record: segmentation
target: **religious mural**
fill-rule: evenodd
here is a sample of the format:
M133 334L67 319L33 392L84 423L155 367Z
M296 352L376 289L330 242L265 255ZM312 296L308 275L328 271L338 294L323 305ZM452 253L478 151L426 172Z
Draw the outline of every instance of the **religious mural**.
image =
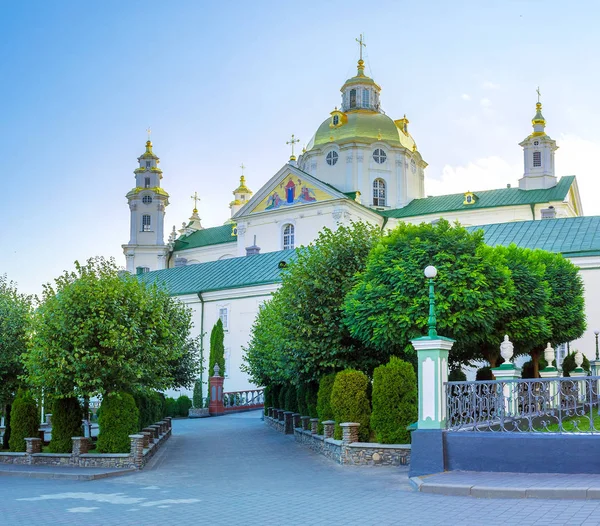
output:
M274 210L292 206L331 199L333 197L300 178L290 175L282 180L276 188L256 207L255 212L261 211Z

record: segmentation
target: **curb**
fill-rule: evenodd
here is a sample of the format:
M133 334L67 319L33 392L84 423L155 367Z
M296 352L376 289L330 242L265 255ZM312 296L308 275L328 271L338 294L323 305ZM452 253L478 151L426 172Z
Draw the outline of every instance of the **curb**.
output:
M132 474L139 471L131 467L118 471L89 474L77 473L67 473L61 472L57 473L34 471L22 471L4 470L0 469L0 477L18 477L40 479L63 480L88 481Z

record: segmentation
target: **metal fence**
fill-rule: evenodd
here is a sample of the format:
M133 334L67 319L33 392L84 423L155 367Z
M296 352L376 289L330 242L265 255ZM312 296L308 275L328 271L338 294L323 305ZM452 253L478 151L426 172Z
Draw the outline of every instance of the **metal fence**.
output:
M598 399L600 376L584 376L586 377L456 382L446 382L446 428L450 431L524 432L555 433L600 433L600 417L598 413Z

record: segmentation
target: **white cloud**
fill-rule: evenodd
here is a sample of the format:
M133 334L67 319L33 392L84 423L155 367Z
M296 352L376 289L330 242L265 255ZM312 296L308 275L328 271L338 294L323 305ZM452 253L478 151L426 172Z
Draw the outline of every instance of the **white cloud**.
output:
M483 83L482 81L481 87L484 89L492 90L496 90L500 89L500 85L495 83L491 81L484 81Z
M480 105L484 108L489 108L492 104L491 100L487 98L484 98L480 100Z
M461 99L467 101L471 100L471 96L468 94L464 93L461 95Z
M426 195L440 195L503 188L508 184L515 185L522 170L522 166L512 166L502 158L494 156L473 161L464 166L458 166L444 165L441 179L428 178L426 182Z

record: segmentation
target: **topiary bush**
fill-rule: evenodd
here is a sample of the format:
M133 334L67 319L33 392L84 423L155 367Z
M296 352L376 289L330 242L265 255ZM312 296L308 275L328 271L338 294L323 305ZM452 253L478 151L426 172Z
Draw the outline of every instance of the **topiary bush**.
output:
M165 416L176 417L177 417L177 403L175 399L171 397L166 397L165 400L165 412L166 412Z
M194 408L202 408L203 406L202 381L198 378L194 383L193 396L192 400Z
M285 405L284 407L286 411L290 411L294 413L298 413L297 400L297 388L293 385L289 385L286 390L285 399Z
M495 379L493 375L493 373L490 367L488 365L477 370L476 375L476 381L490 381Z
M101 453L128 453L130 450L130 442L129 435L134 434L138 431L139 419L139 413L132 395L124 392L119 392L104 397L102 401L99 422L100 433L98 437L96 449Z
M30 392L20 389L11 407L10 420L11 433L9 441L9 449L13 452L22 452L26 451L26 444L24 438L39 437L39 418L37 405L35 400Z
M418 420L417 379L413 366L396 357L391 357L389 363L375 368L373 378L371 426L375 433L379 443L389 444L410 443L411 436L406 427Z
M312 382L307 384L306 385L306 414L312 418L318 418L317 403L318 385Z
M177 411L177 415L183 417L188 417L189 413L189 410L192 406L192 402L189 397L185 395L180 395L176 401Z
M278 407L276 408L284 410L285 408L285 402L286 398L287 386L281 386L280 390L278 394Z
M570 352L564 359L562 365L563 377L570 377L570 373L576 368L575 360L575 356L576 352ZM590 363L587 357L583 354L583 359L582 368L589 373L590 369Z
M448 379L448 381L453 382L462 381L466 381L467 379L466 374L460 369L454 369L449 372Z
M319 382L319 386L317 394L317 416L319 419L318 433L323 434L323 428L322 421L331 420L334 418L331 403L331 393L335 379L336 374L332 373L321 378Z
M52 427L51 440L49 446L49 451L53 453L72 453L72 437L83 436L82 431L82 427L83 411L78 399L74 397L69 398L55 399L52 405Z
M367 394L369 383L368 377L362 372L350 369L337 373L331 392L331 408L336 422L334 436L337 440L342 438L342 429L339 424L346 422L355 422L360 423L359 436L360 441L369 441L370 435L370 425L371 407Z

